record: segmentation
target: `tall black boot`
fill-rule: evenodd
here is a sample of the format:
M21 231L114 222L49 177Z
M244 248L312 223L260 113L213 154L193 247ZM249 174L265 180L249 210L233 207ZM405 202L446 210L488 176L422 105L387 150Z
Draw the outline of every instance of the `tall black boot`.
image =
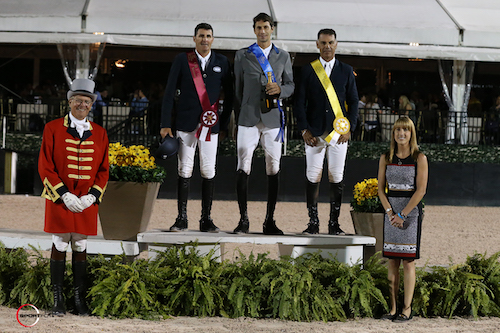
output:
M189 190L190 178L185 178L178 176L178 186L177 190L178 200L178 216L174 224L170 227L170 231L181 231L186 230L188 226L187 211L187 205Z
M267 235L283 235L283 233L276 225L274 218L274 213L276 205L278 193L279 185L279 173L272 176L268 176L268 196L266 217L263 226L263 233Z
M338 220L340 214L340 210L342 201L342 194L344 185L341 181L340 183L330 183L330 218L328 228L328 233L331 235L342 235L346 233L340 228Z
M64 276L66 265L65 260L57 260L51 259L50 262L51 277L54 299L54 304L52 310L52 315L58 316L62 316L66 313L65 306L65 302L63 289L64 281Z
M308 225L307 229L303 231L303 234L319 234L319 222L317 205L319 192L319 187L320 183L312 183L309 181L307 181L306 190L306 197L308 213L310 219Z
M205 232L217 232L220 230L214 224L211 218L211 211L213 199L214 187L214 181L212 177L212 179L208 179L202 178L202 209L200 223L200 231Z
M75 305L75 314L85 316L89 316L89 310L86 302L87 288L87 260L81 260L77 261L77 256L86 258L86 253L84 252L77 253L73 252L72 258L73 280L74 291Z
M249 233L249 221L247 211L248 184L248 175L242 170L237 170L237 195L238 203L240 214L240 219L238 225L234 230L234 233Z

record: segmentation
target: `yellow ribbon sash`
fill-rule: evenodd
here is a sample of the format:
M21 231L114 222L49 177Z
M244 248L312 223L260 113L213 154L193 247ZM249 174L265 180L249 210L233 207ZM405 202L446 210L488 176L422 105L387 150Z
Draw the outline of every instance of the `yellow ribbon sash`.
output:
M326 137L325 141L330 143L336 131L340 135L349 133L350 129L350 124L347 118L343 116L343 113L339 102L338 97L331 81L327 75L319 59L314 60L316 61L311 62L311 66L312 66L326 93L331 106L335 115L333 126L334 130Z

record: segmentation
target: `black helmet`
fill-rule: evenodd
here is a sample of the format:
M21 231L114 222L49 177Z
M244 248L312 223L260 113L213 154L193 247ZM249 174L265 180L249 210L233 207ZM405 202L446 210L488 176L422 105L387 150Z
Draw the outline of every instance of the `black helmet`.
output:
M156 155L158 159L166 160L167 159L176 155L178 151L178 146L179 146L177 138L171 137L167 135L161 140L160 145L156 151Z

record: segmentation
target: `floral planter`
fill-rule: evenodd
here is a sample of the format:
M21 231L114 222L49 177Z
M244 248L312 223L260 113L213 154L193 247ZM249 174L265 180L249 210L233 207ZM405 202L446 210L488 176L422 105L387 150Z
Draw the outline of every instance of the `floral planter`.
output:
M383 247L383 239L384 213L355 212L351 210L351 215L355 231L355 233L359 235L375 237L376 239L375 252L382 251Z
M146 231L158 193L160 187L160 183L144 183L113 181L109 181L101 203L99 207L99 216L104 238L111 240L135 240L138 233Z

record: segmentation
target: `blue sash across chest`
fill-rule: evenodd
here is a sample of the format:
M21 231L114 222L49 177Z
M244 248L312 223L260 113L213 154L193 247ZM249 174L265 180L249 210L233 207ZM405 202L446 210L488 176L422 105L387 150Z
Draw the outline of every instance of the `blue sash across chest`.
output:
M267 77L269 72L271 74L273 82L277 82L275 75L269 61L262 51L260 47L255 43L248 48L256 57L266 77ZM275 141L284 142L284 134L285 116L279 101L278 102L278 108L280 112L281 120L281 126L278 135L275 139Z

